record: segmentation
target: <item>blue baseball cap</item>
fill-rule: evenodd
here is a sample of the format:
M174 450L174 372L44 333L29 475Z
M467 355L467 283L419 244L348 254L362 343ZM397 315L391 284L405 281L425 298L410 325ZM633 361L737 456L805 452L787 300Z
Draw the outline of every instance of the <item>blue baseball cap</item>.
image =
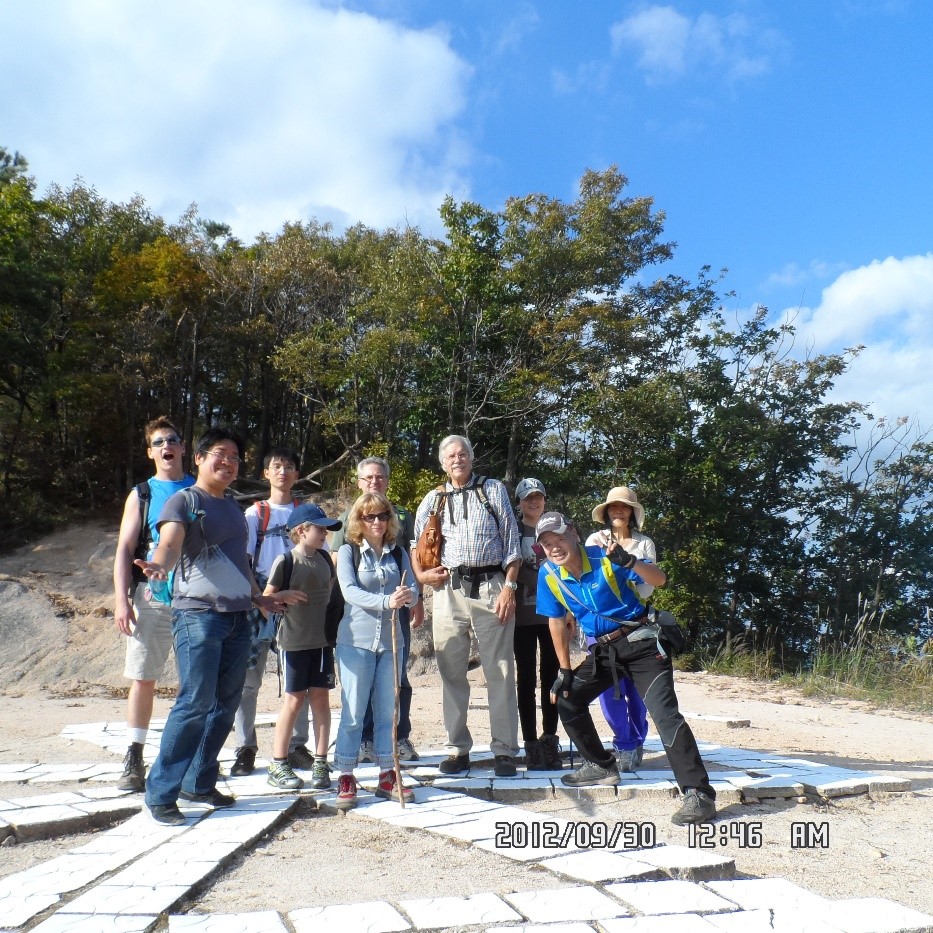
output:
M339 530L342 526L342 521L328 518L323 510L316 503L306 502L294 508L287 522L287 529L291 530L301 525L308 523L331 530Z

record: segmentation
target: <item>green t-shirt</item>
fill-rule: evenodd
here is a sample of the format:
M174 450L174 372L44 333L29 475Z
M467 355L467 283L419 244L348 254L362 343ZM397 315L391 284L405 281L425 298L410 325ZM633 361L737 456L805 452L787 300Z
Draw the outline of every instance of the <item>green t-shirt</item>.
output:
M292 551L294 564L288 589L300 590L308 595L308 602L286 607L279 626L276 639L280 649L292 651L320 648L327 645L325 634L325 613L335 572L331 561L325 552L318 550L309 558L296 551ZM280 556L272 566L268 580L269 584L277 589L283 589L284 573L284 558Z

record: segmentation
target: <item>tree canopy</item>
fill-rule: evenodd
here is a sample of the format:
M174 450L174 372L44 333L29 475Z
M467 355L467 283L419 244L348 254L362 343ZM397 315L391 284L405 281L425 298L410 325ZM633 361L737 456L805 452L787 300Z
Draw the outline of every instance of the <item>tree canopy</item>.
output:
M844 640L867 606L895 632L931 636L931 443L910 424L872 423L863 404L828 402L834 382L847 368L852 354L795 355L793 326L773 326L765 309L730 327L722 314L718 280L701 268L693 281L662 272L675 247L663 239L663 216L649 198L628 196L626 178L615 168L584 173L572 202L537 194L511 198L499 211L449 197L440 208L443 237L428 237L416 229L373 230L359 224L339 233L314 221L289 225L248 245L192 209L174 225L153 214L142 200L112 204L81 181L38 197L24 157L0 148L0 536L6 546L30 536L47 516L114 503L147 471L141 426L156 414L170 414L190 442L208 425L227 422L249 440L244 473L258 477L263 454L284 442L300 450L307 472L339 460L323 481L336 485L362 454L377 450L391 458L413 501L437 474L436 442L448 432L470 436L482 471L514 485L525 474L544 480L553 506L566 509L586 533L591 508L612 485L636 488L671 582L658 599L677 614L699 646L769 645L803 658L820 639Z

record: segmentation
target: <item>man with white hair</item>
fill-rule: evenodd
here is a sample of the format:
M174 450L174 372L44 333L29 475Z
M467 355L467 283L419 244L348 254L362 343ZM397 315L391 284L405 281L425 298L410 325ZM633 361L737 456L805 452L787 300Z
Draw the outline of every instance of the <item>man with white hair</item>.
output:
M416 541L431 515L440 513L442 539L441 566L431 569L422 568L413 550L411 557L414 571L420 583L433 587L433 629L436 656L443 689L443 709L449 757L439 764L441 773L456 774L469 770L473 740L467 724L470 687L467 674L471 645L471 629L475 633L488 690L491 747L497 776L513 776L516 772L515 758L518 752L518 720L513 648L517 577L521 562L520 535L505 486L500 481L473 474L474 453L470 441L462 435L450 435L440 442L438 456L449 480L426 496L417 510L415 526Z

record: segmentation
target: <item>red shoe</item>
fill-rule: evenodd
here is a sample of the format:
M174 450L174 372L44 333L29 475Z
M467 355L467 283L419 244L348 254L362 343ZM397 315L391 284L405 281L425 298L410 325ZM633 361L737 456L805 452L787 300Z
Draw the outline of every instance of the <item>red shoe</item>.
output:
M378 797L391 800L398 800L396 777L394 769L380 772L378 785L374 793ZM415 798L414 792L403 784L402 789L402 797L406 803L413 802Z
M338 785L335 806L338 810L346 810L351 809L357 806L357 785L356 780L353 774L340 774L338 781Z

